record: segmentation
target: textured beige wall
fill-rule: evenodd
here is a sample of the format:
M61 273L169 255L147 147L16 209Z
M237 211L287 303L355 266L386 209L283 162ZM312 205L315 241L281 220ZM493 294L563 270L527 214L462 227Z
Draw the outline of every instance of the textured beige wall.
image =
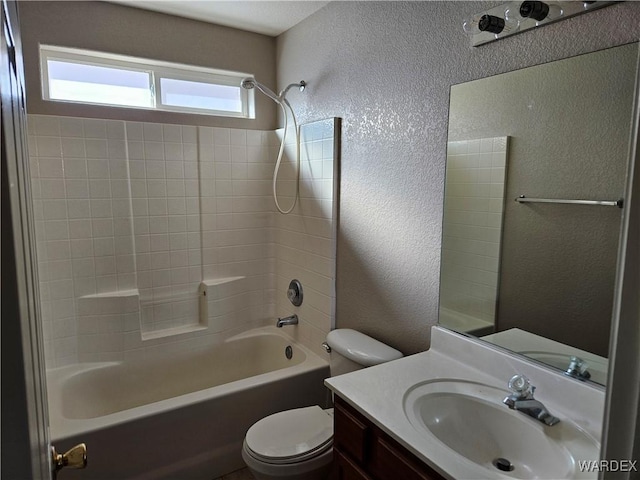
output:
M495 3L467 2L333 2L278 38L278 82L280 86L300 77L309 82L308 92L291 100L302 122L334 116L343 117L343 129L337 262L337 326L360 329L409 354L429 347L431 325L437 322L441 227L450 85L638 40L640 36L640 3L626 2L473 49L459 27L465 17Z
M80 48L152 59L234 71L251 73L265 85L275 88L276 41L273 37L139 9L97 1L25 1L19 3L29 113L124 120L267 130L276 128L276 105L263 95L256 96L256 119L252 120L107 107L43 101L41 93L38 44L44 44Z

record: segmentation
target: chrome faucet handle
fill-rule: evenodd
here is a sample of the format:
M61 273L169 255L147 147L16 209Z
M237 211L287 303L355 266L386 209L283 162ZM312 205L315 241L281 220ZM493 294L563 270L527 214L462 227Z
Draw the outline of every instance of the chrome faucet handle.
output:
M560 421L558 418L551 415L544 405L533 397L535 386L531 385L529 379L523 375L519 374L513 376L508 383L508 387L512 394L503 399L503 403L513 410L516 410L550 426L554 425Z
M511 392L520 399L527 399L532 398L536 387L532 385L527 377L520 374L512 376L508 383L508 387Z
M289 288L287 291L287 298L293 303L297 295L295 290L293 288Z
M583 380L588 380L591 376L590 372L588 372L588 363L579 357L575 356L571 356L569 365L565 373L566 375Z

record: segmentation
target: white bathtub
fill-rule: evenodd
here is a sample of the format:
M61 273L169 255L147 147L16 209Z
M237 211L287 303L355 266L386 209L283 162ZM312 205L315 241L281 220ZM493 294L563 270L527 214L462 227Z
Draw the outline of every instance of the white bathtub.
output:
M242 467L241 448L245 432L255 421L274 412L309 405L326 403L328 397L322 381L329 376L328 363L305 348L295 343L281 330L271 326L247 332L196 353L182 353L160 359L139 361L134 364L119 362L81 364L50 370L47 374L51 435L57 450L63 451L79 442L87 443L88 467L82 471L64 471L64 478L84 480L200 479L209 480ZM293 351L292 359L286 359L285 348L290 345Z

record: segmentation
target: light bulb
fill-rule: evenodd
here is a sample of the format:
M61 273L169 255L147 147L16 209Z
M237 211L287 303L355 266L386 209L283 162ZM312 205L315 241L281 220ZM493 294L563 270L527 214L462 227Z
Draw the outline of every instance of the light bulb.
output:
M518 30L519 26L519 21L511 19L506 19L496 16L486 14L481 16L478 22L478 29L482 32L486 32L493 33L496 38L512 33Z
M508 4L504 14L505 19L510 20L521 22L525 20L520 14L520 10L521 0L516 2L512 2Z
M537 27L543 21L553 21L563 16L564 12L560 5L556 4L547 3L540 1L524 1L518 5L514 4L510 5L505 12L505 18L516 20L534 19Z
M463 24L463 31L468 35L473 35L477 34L481 32L478 26L480 19L483 16L480 14L476 14L466 20Z

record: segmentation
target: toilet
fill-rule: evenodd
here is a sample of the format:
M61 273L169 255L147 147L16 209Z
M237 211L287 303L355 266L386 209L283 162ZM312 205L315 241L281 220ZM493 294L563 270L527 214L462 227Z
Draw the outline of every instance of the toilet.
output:
M318 406L310 406L276 413L260 420L248 429L243 445L242 456L247 466L257 480L326 480L330 472L333 458L333 409L323 409ZM400 352L366 335L351 329L335 329L328 334L326 341L330 349L330 374L334 376L397 359L403 357Z

